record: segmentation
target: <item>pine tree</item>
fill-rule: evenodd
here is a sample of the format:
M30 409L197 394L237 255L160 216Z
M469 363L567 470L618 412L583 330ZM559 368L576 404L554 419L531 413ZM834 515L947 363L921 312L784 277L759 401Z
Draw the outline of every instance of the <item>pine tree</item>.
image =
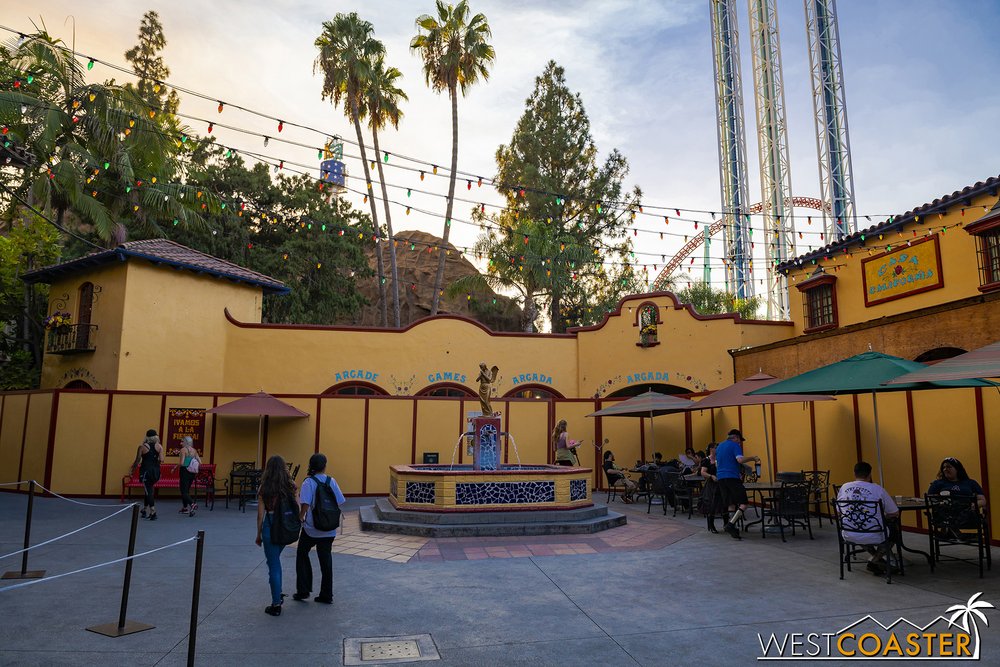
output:
M516 213L516 218L536 221L535 231L546 239L530 245L549 248L549 255L537 259L546 264L542 288L547 292L552 332L563 332L569 326L590 322L600 307L586 296L600 290L600 303L613 302L636 288L630 239L626 238L632 211L640 205L641 191L637 188L623 196L623 181L629 170L626 158L614 149L601 165L581 97L567 87L563 68L551 60L538 78L509 144L500 146L496 155L498 169L496 179L506 198L507 210Z
M137 38L139 42L124 54L139 79L137 84L126 84L126 88L134 92L149 105L173 115L177 112L179 105L179 98L175 90L169 89L164 83L170 75L170 70L165 64L160 52L164 49L167 43L157 12L150 10L143 15Z

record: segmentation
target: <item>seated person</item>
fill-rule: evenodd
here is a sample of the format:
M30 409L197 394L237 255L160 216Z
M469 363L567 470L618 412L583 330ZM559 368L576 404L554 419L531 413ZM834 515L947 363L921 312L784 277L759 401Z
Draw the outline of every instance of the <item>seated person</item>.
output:
M656 451L654 454L654 459L653 464L658 468L664 466L665 462L661 453Z
M704 451L699 450L693 454L694 461L694 465L689 467L690 468L683 473L685 474L699 474L703 463L706 457Z
M976 480L970 479L962 463L957 458L949 457L943 460L936 480L931 483L927 491L927 495L938 495L946 490L948 494L974 496L979 507L985 507L986 499L983 490Z
M890 536L888 540L884 540L882 535L875 533L859 533L846 530L843 533L844 538L851 543L865 545L872 556L867 565L869 570L878 574L884 573L886 555L891 551L891 547L898 534L898 522L899 510L892 497L879 485L872 482L872 467L868 462L857 462L854 468L855 480L842 486L836 500L882 501ZM880 519L875 514L865 519L853 515L850 520L852 524L859 527L872 528L879 526Z
M609 450L604 453L604 461L603 465L609 485L615 485L620 478L624 480L625 491L622 498L624 503L630 503L634 501L634 494L637 488L636 482L630 479L620 467L614 463L614 453Z
M692 447L688 447L684 454L680 455L678 459L683 466L688 468L692 468L697 464L694 458L695 452Z

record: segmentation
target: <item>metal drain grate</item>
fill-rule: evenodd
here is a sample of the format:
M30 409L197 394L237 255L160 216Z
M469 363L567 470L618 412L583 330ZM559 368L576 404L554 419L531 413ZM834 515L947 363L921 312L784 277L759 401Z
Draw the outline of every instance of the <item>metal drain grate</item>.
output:
M361 647L361 661L380 661L386 659L415 658L420 658L420 652L416 641L411 640L393 641L367 642L362 642Z
M434 660L441 660L430 634L407 636L352 638L344 639L344 648L343 665L386 664L403 663Z

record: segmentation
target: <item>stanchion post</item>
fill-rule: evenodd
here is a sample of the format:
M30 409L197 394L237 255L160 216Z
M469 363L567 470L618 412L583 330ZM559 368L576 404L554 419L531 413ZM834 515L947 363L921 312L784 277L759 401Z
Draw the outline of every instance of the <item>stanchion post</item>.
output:
M125 570L118 623L108 623L85 628L90 631L110 637L119 637L155 628L155 626L135 621L126 621L128 599L130 590L130 583L139 515L139 504L133 504L131 526Z
M31 525L32 523L33 505L36 482L32 479L29 483L28 499L25 523L24 546L24 550L22 554L22 562L20 571L8 571L2 575L2 579L29 579L42 578L45 574L45 570L38 570L28 571L27 566L29 553Z
M199 530L197 534L197 542L193 586L191 616L190 621L187 663L187 667L194 667L195 663L196 641L196 637L198 618L198 613L202 567L204 542L204 530Z

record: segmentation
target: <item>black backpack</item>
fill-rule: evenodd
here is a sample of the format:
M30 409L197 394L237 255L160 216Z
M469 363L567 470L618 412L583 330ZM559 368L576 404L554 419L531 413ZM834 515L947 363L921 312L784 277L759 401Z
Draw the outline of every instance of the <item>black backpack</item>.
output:
M298 538L302 526L300 518L300 508L291 495L283 494L276 502L272 517L270 536L272 544L285 546L295 542Z
M311 476L316 486L312 508L312 519L313 527L321 531L330 531L338 528L341 520L341 511L335 494L332 489L329 476L322 484L315 476Z

